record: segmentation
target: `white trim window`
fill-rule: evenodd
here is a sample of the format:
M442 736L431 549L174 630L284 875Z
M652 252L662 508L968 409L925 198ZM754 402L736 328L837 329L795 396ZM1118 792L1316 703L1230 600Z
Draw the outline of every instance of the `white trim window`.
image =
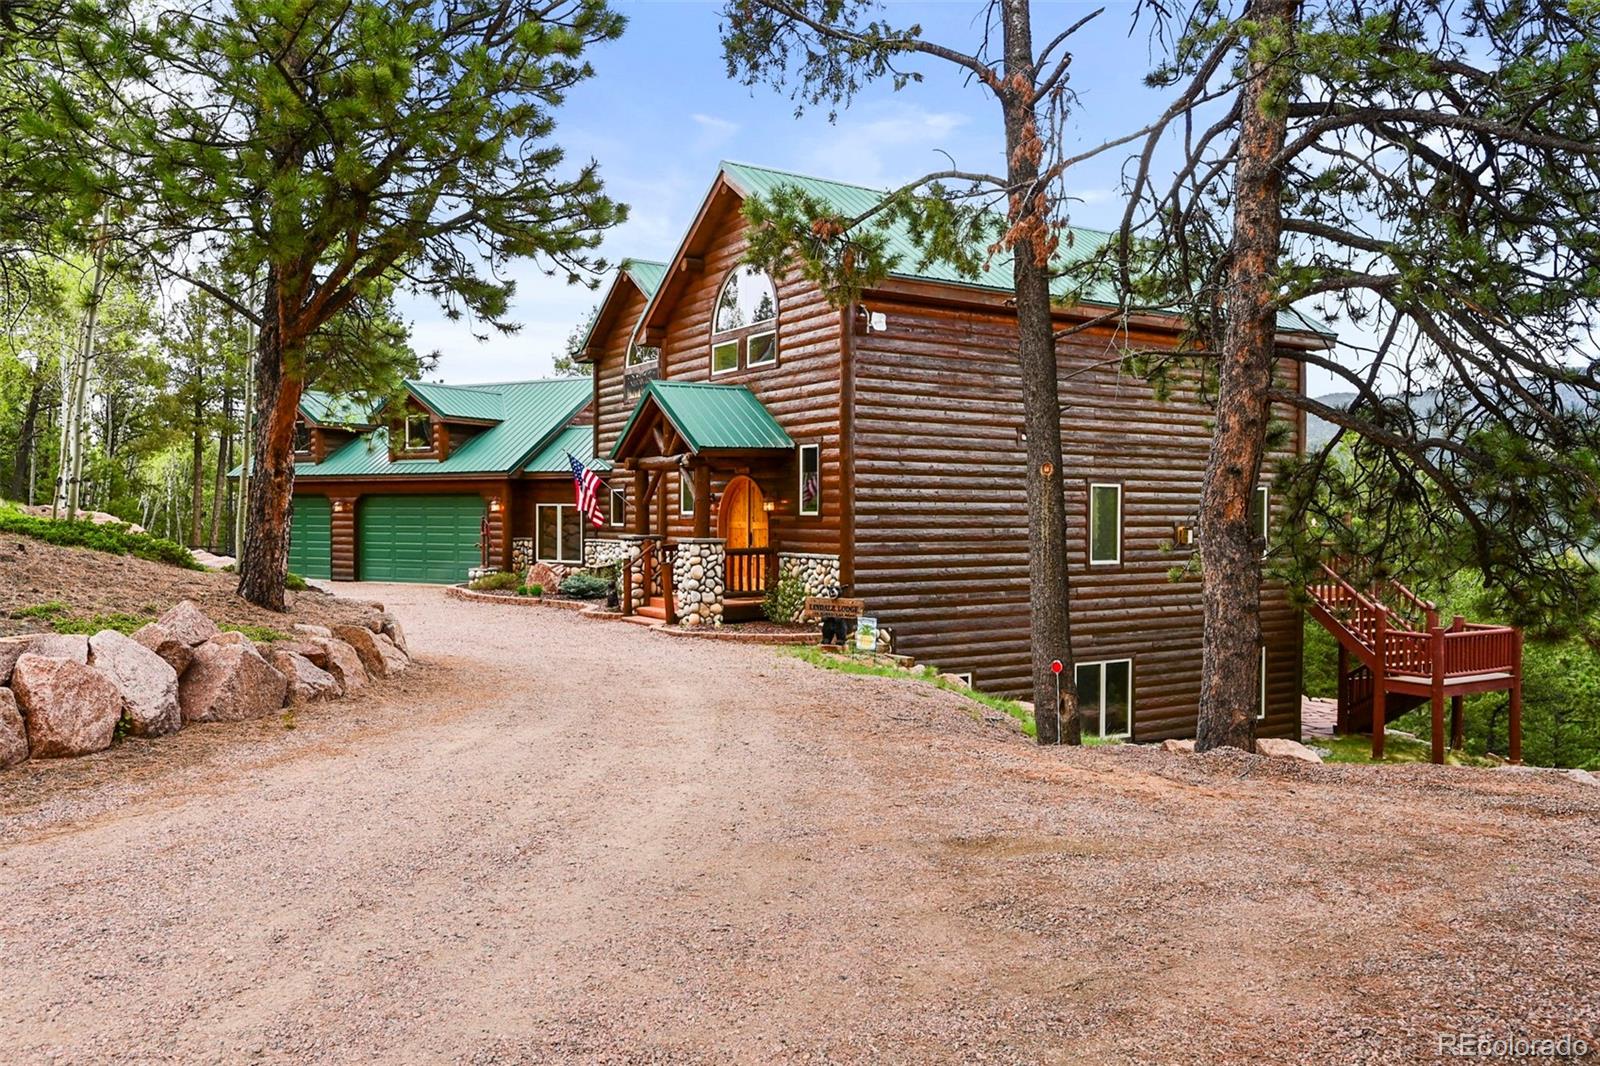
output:
M406 414L403 421L403 450L408 452L431 450L433 446L430 417L427 413L413 412Z
M778 310L776 290L770 277L758 267L744 264L729 270L712 310L710 357L710 373L713 377L747 369L775 366L779 358L777 327Z
M1090 483L1088 490L1089 562L1091 566L1121 564L1122 558L1123 486L1118 483Z
M1265 554L1270 530L1270 495L1269 486L1259 484L1255 489L1251 499L1250 515L1251 523L1263 545L1263 554Z
M684 516L691 516L695 513L696 503L692 473L680 470L677 475L679 486L679 513Z
M820 444L802 444L798 450L798 513L803 516L820 516L821 506L821 489Z
M739 341L735 339L718 343L714 343L711 347L711 366L710 371L713 376L734 372L739 369Z
M1133 721L1133 672L1131 658L1075 664L1074 676L1078 692L1079 712L1084 736L1101 738L1131 737Z
M573 504L538 504L536 510L536 535L535 554L538 561L556 563L583 563L583 518Z
M1267 695L1267 649L1264 644L1260 649L1258 673L1259 685L1259 691L1258 712L1256 716L1256 721L1263 721L1266 717L1268 704Z
M626 517L626 494L623 489L611 488L609 492L609 524L617 527L624 526Z
M772 330L751 334L746 339L746 363L747 367L767 366L776 363L778 355L776 332Z

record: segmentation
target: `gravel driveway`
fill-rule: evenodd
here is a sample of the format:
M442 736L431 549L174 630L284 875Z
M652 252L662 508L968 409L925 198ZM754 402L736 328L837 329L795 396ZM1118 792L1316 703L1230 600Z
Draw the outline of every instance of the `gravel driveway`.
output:
M1439 1031L1600 1040L1600 790L1564 779L1427 766L1398 769L1283 766L1244 756L1179 757L1152 750L1038 751L964 698L907 681L839 676L762 648L687 640L553 610L461 603L428 588L363 586L343 593L380 598L403 618L421 667L356 703L300 712L292 732L277 721L196 727L161 742L128 742L103 756L0 774L0 1061L407 1062L707 1061L1334 1062L1432 1060Z

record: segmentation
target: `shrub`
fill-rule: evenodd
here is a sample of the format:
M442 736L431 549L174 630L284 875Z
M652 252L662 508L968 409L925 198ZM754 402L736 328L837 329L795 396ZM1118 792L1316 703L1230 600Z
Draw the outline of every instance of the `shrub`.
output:
M12 508L0 508L0 533L23 535L61 546L81 547L117 555L126 555L196 570L204 569L187 549L171 540L133 531L129 525L118 523L99 525L87 520L52 519L25 514Z
M780 624L790 623L797 619L804 606L806 592L804 584L799 577L791 573L786 573L768 589L763 602L763 613L769 621Z
M533 597L541 597L543 594L543 585L536 583L531 585L522 585L517 590L518 596Z
M285 588L290 591L305 591L310 587L305 578L289 570L285 577Z
M60 601L53 600L17 609L10 616L15 619L26 619L30 618L49 619L56 615L64 613L68 610L67 605Z
M500 572L475 579L469 584L469 588L476 591L515 591L521 586L522 580L520 574L508 572Z
M605 596L612 584L602 576L587 573L575 573L566 578L559 588L563 595L578 599L595 599Z
M110 629L126 634L130 634L153 620L151 616L126 613L99 614L84 618L74 617L53 619L51 624L57 633L91 635Z

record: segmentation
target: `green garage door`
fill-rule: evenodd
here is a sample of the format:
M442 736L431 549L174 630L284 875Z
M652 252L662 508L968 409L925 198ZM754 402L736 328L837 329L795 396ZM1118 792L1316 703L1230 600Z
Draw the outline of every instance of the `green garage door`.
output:
M358 505L358 567L360 580L424 583L456 583L465 581L468 570L481 564L480 531L484 505L480 496L363 496Z
M289 569L300 576L314 578L327 579L331 577L331 516L330 503L327 497L312 495L298 495L294 497L289 556Z

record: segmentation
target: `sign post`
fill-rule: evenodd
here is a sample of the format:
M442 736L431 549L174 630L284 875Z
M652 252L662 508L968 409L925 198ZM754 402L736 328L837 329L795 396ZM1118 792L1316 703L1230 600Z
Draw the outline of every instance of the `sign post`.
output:
M1056 743L1060 745L1062 736L1060 710L1061 688L1061 677L1064 667L1062 660L1057 659L1051 661L1051 669L1055 679L1055 703L1054 712L1056 719Z

